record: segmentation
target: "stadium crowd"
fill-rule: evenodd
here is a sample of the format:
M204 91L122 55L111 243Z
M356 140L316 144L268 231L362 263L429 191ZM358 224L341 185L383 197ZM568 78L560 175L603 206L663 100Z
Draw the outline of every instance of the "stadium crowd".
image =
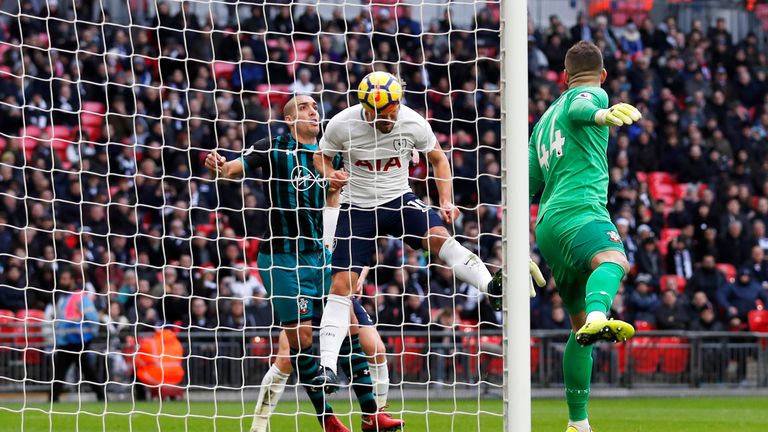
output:
M184 7L173 14L167 2L158 3L156 16L134 16L134 27L109 24L109 11L73 10L71 3L49 2L47 10L24 1L19 19L0 19L0 57L0 155L0 274L0 310L52 310L53 288L90 290L105 327L128 332L170 324L193 330L240 329L273 324L270 301L254 269L258 242L266 222L262 180L217 181L204 169L203 157L216 147L228 158L237 158L245 146L269 134L284 133L279 106L294 92L307 92L319 99L326 120L353 102L358 80L375 66L400 75L407 82L406 104L429 117L444 148L451 150L456 200L463 215L453 227L460 239L493 266L501 263L500 101L499 16L496 3L478 11L472 28L456 28L448 11L443 18L426 24L414 19L408 6L374 7L347 18L339 8L330 19L320 19L314 7L240 6L239 20L222 29ZM612 100L632 102L642 111L645 119L629 128L611 131L609 206L634 269L614 302L613 314L663 329L747 330L747 313L768 299L768 233L768 99L768 58L754 34L735 41L723 22L695 22L691 31L683 34L673 17L657 24L648 19L618 28L609 26L606 17L582 18L570 29L554 15L545 29L529 25L530 122L531 126L564 88L562 69L566 49L581 38L594 41L603 51L609 76L604 86ZM455 285L451 271L393 239L382 239L362 299L381 328L413 330L453 327L465 319L496 326L501 318L473 288ZM570 328L552 281L532 303L533 328ZM434 197L423 159L411 167L414 188L419 196ZM97 15L97 23L70 20Z

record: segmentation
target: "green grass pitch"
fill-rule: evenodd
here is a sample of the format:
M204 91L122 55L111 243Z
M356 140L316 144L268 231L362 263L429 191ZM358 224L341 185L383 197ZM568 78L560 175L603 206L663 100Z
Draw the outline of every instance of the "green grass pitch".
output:
M10 410L20 410L20 405L0 404L0 431L73 431L88 432L95 431L118 432L124 431L159 432L187 431L194 432L221 431L248 431L252 406L234 402L212 402L208 403L192 402L149 403L133 404L121 402L109 403L107 415L103 415L102 406L94 403L82 404L62 403L54 406L55 414L49 415L50 406L46 404L28 405L23 415ZM764 431L768 422L768 398L735 398L682 398L596 399L590 402L590 415L595 432L751 432ZM477 400L441 401L407 401L404 406L395 402L390 407L393 412L404 410L407 431L471 432L476 431L500 431L502 426L501 412L502 406L500 400L482 400L478 406ZM279 414L272 419L273 431L321 431L310 411L312 406L302 403L297 408L302 412L296 416L296 402L283 401L278 407ZM564 432L566 409L562 400L534 400L533 405L533 432ZM343 422L359 432L359 416L342 415ZM337 412L348 411L349 403L334 402ZM424 412L427 408L431 411L428 416ZM478 407L483 412L477 416Z

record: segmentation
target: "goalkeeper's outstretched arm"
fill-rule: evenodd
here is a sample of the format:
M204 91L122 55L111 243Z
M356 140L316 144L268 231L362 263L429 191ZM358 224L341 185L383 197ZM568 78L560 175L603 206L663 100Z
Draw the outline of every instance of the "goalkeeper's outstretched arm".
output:
M589 93L584 93L574 98L568 110L568 115L571 120L578 122L592 123L601 126L619 126L630 125L641 119L642 115L634 106L626 103L619 103L607 108L602 108L596 105L595 98Z

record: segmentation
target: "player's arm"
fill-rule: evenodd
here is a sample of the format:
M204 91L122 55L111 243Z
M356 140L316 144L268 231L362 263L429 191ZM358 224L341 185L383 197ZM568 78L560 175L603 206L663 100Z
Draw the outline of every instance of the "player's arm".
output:
M265 166L268 162L267 152L270 146L268 137L258 141L245 151L241 157L232 161L228 161L215 150L208 154L205 161L205 165L213 174L225 179L238 179L247 174L256 168Z
M440 204L440 212L443 219L448 223L452 223L459 215L459 209L455 207L453 203L452 180L452 175L449 162L439 143L435 142L434 146L427 154L427 158L433 169L435 181L438 192Z
M590 123L602 126L617 126L630 125L639 120L642 116L640 112L632 105L625 103L619 103L607 108L600 107L596 96L588 92L583 92L574 97L568 110L568 116L571 121L578 123Z

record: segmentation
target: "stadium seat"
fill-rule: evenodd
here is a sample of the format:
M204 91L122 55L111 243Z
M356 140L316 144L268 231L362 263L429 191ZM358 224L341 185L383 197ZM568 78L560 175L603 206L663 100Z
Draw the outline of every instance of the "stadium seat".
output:
M285 84L277 85L261 84L257 86L256 90L260 104L266 108L273 108L281 110L283 106L288 100L291 97L290 86Z
M213 63L213 73L216 80L220 78L224 78L229 81L232 79L232 76L237 66L234 63L228 62L217 61Z
M45 341L43 334L43 324L46 313L42 310L28 309L30 310L19 310L16 315L19 321L24 323L24 328L20 328L20 338L19 342L25 347L24 354L25 363L37 365L41 363L43 345Z
M749 329L753 332L768 333L768 310L763 309L761 310L753 310L748 313L748 317Z
M534 224L538 216L539 206L538 204L531 204L530 207L530 222Z
M531 374L535 373L539 370L540 362L541 348L540 343L540 339L535 337L531 337L530 345L531 365Z
M648 173L648 180L649 184L665 184L672 185L676 184L675 177L671 174L666 172L656 171Z
M675 280L677 285L677 289L678 293L682 294L686 285L687 281L684 277L672 274L662 275L660 278L660 291L664 291L666 288L668 280Z
M634 322L634 326L637 332L648 331L655 330L656 329L655 325L650 322L642 320L637 320Z
M647 375L651 375L656 373L658 369L661 354L654 344L654 339L647 337L636 337L630 340L631 360L633 370L639 374Z
M638 171L635 175L638 182L642 183L648 181L648 175L647 173Z
M657 344L657 349L661 355L661 373L678 375L683 373L688 369L689 361L690 346L687 340L679 337L661 337Z
M104 103L93 101L87 101L82 103L82 111L94 114L106 114L106 106Z
M677 237L682 233L681 229L671 228L663 228L661 234L661 240L671 241L673 239Z
M722 272L723 272L727 280L732 283L735 279L737 272L736 268L732 264L726 263L717 263L716 268Z

